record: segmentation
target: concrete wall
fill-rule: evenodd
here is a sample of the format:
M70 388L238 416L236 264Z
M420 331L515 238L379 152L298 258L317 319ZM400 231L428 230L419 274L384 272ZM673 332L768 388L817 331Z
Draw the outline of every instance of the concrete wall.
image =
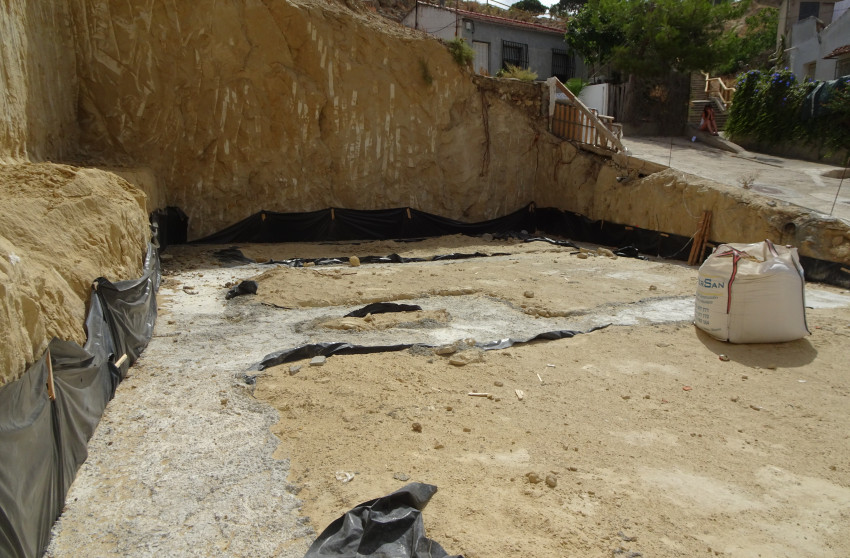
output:
M454 12L431 5L421 4L417 2L412 11L403 18L402 23L406 26L415 29L421 30L435 37L445 40L450 40L456 37L456 28L458 20Z
M791 31L791 43L792 49L789 54L789 68L794 74L798 81L802 81L807 77L815 78L821 65L824 61L820 52L820 44L818 36L819 28L819 23L817 19L811 17L793 24ZM812 63L816 64L815 74L807 73L806 68Z
M778 21L777 42L781 36L790 34L793 26L800 20L800 8L801 2L806 0L783 0L780 6ZM828 0L820 2L817 18L824 24L828 24L832 21L835 2L834 0Z

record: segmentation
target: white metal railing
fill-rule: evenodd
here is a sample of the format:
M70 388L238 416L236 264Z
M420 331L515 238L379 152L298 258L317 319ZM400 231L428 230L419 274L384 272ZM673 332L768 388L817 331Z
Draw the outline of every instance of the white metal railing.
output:
M736 88L727 86L721 78L717 77L712 78L707 72L701 72L705 79L705 92L709 99L712 95L721 102L722 106L721 108L725 111L732 101Z

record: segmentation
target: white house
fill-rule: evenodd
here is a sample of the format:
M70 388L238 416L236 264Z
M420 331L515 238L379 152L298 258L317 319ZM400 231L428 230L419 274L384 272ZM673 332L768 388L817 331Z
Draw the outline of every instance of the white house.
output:
M831 10L827 19L829 23L813 16L798 21L791 26L788 48L789 67L800 80L810 78L821 81L831 80L850 74L850 8L850 0L829 4Z
M554 26L522 21L418 1L403 20L403 24L409 27L422 30L443 40L451 40L457 37L463 38L473 48L475 55L473 66L476 72L487 75L494 75L508 64L529 69L537 73L540 81L556 75L562 82L571 77L586 77L586 72L580 57L571 52L564 39L565 30Z

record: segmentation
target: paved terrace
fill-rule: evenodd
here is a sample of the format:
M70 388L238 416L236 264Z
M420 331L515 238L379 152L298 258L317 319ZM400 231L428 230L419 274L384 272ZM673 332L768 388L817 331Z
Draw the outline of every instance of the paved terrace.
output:
M690 138L668 137L623 138L624 145L637 157L668 166L725 184L740 187L746 181L751 181L751 190L776 199L785 201L850 222L850 177L843 179L837 178L843 169L836 166L749 152L737 154L711 147L701 142L691 142ZM826 176L827 172L836 177Z

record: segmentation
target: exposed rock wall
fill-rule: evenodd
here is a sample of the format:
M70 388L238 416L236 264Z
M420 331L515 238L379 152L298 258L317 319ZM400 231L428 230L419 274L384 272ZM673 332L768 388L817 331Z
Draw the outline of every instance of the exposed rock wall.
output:
M2 279L0 324L16 349L0 354L0 381L15 376L52 335L83 341L82 318L90 280L100 275L122 280L139 274L146 231L145 210L176 204L190 216L191 238L214 231L259 210L304 211L333 207L368 209L407 206L468 221L497 217L533 201L609 221L690 236L703 209L715 212L710 238L725 241L757 241L765 238L798 245L802 254L850 264L850 233L844 223L819 219L798 208L769 205L764 198L670 170L618 183L623 172L606 159L557 140L545 131L546 98L538 85L469 76L438 42L367 13L357 13L339 4L314 0L220 0L216 2L71 0L8 0L0 6L0 64L0 164L5 214L0 222L0 275ZM32 166L27 161L71 159L114 170L148 193L147 209L141 194L113 174L61 166Z
M2 42L0 49L0 163L13 161L62 159L73 152L77 141L76 98L76 59L69 7L66 2L59 0L5 0L0 6L0 35Z
M72 0L80 47L80 87L84 144L90 153L101 153L105 159L123 157L152 167L168 192L168 203L182 207L190 217L190 238L211 232L259 210L307 211L331 206L364 209L409 206L455 218L475 220L506 214L532 199L534 183L545 182L559 150L550 142L540 141L540 132L507 95L479 89L438 42L365 13L359 14L329 2L270 0L229 0L212 3L126 1L119 3Z
M653 173L648 176L619 182L616 178L626 176L624 171L603 160L594 165L588 165L586 158L575 158L570 166L557 168L559 188L535 191L539 205L556 207L581 214L590 218L686 236L694 234L703 211L710 210L713 216L708 237L718 242L757 242L768 239L781 244L793 244L802 255L825 260L850 264L850 227L843 221L819 216L808 210L783 202L776 202L764 196L671 169ZM591 188L583 185L590 180L596 180Z
M0 385L21 375L29 364L39 357L52 337L72 340L81 344L85 341L84 322L92 281L101 276L116 280L140 276L148 234L144 195L125 181L113 174L97 170L45 163L35 164L0 164L0 261L0 329L4 337L0 350Z

